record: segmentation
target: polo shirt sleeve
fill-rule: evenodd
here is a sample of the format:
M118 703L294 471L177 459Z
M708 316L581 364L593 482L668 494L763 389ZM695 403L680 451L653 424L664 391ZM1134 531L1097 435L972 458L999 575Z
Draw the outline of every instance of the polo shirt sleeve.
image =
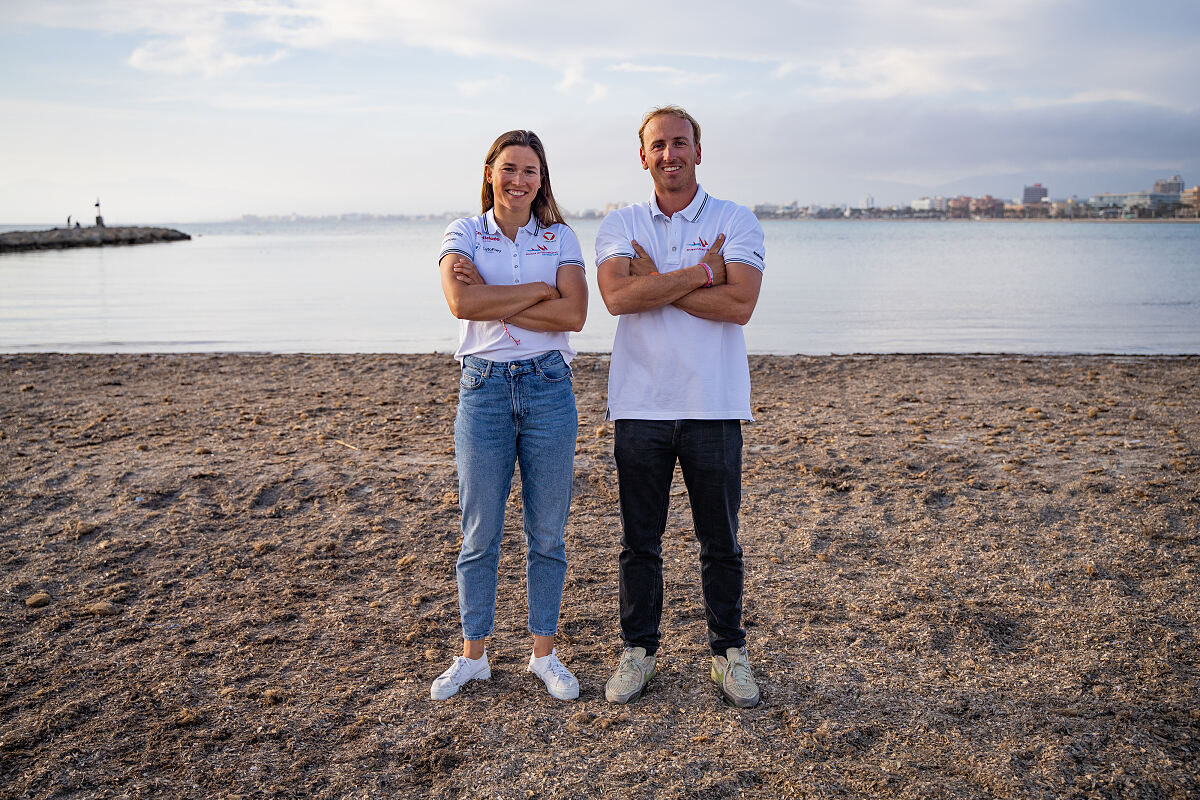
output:
M597 234L596 243L596 262L597 267L605 261L615 257L626 257L631 259L635 257L631 242L633 238L627 229L619 211L613 211L608 214L601 224Z
M443 257L449 253L455 253L460 254L473 262L475 249L475 226L473 218L463 218L454 221L446 228L438 258L439 264Z
M762 272L765 267L765 242L763 230L758 220L749 209L740 206L733 218L730 232L726 233L726 240L721 253L727 263L732 262L745 263Z
M577 265L586 270L579 241L573 230L565 225L563 225L559 234L561 240L559 247L559 266L568 265Z

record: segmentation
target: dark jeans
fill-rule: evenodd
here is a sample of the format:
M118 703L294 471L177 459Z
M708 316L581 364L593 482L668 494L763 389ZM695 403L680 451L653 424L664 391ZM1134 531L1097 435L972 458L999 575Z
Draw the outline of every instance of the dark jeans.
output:
M742 551L737 539L741 489L741 425L739 420L619 420L615 422L615 452L623 527L622 548L619 563L619 593L622 634L627 647L643 647L651 654L659 647L663 589L661 542L666 524L673 471L678 459L689 496L696 534L700 544L701 575L710 646L714 654L724 654L726 648L745 646L745 634L741 626L743 579Z

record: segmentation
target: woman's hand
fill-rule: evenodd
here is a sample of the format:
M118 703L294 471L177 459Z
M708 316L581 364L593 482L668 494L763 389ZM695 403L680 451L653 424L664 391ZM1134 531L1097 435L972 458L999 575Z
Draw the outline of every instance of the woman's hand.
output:
M455 279L466 285L486 285L474 264L468 260L459 258L452 266Z

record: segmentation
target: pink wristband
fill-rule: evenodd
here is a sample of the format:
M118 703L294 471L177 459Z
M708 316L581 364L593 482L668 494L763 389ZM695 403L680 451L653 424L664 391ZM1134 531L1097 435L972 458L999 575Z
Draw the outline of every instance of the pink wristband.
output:
M711 270L707 264L703 262L699 262L698 265L702 267L706 273L708 278L707 282L703 288L708 288L712 287L713 283L713 274Z

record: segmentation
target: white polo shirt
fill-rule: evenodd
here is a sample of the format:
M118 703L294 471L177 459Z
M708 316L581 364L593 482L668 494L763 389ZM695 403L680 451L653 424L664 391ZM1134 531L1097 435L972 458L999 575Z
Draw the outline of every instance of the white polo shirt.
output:
M610 364L608 418L656 420L695 419L751 419L749 370L742 326L733 323L705 320L669 305L653 310L619 317ZM601 224L596 241L596 265L614 257L634 257L631 241L636 239L653 259L660 273L696 265L720 232L727 236L721 252L727 263L743 263L764 271L765 248L762 227L748 208L710 197L701 186L689 207L667 218L654 198L610 213Z
M547 228L540 225L535 216L517 232L515 242L508 239L495 222L493 210L482 215L456 220L447 227L438 258L439 262L448 253L458 253L470 259L487 285L521 284L542 281L556 287L557 269L565 264L585 267L577 237L566 224L554 224ZM558 349L568 363L576 353L570 346L568 332L532 331L510 323L506 326L512 336L521 341L519 345L508 335L500 321L460 320L460 344L454 356L460 361L467 354L495 361L508 361L528 359Z

